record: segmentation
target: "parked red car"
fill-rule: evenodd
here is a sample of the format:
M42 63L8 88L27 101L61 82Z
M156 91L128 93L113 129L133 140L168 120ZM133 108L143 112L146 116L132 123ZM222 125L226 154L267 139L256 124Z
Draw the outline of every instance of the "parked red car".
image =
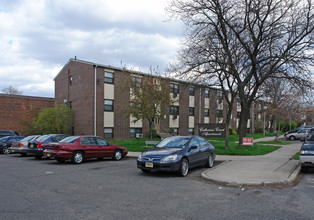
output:
M48 144L43 152L44 156L51 157L55 157L56 161L63 162L68 159L71 159L72 163L79 164L83 162L87 158L98 158L111 157L115 160L119 160L127 155L128 152L126 148L122 146L114 145L109 144L107 141L100 137L94 136L71 136L62 140L62 142L56 143L52 143Z

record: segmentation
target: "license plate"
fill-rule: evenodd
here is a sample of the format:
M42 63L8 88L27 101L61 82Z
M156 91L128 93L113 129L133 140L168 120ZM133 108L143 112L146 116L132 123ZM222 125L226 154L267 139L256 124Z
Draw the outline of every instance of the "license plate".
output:
M145 167L153 168L153 163L149 162L146 162L145 165Z
M50 155L51 154L47 153L47 157L50 157Z

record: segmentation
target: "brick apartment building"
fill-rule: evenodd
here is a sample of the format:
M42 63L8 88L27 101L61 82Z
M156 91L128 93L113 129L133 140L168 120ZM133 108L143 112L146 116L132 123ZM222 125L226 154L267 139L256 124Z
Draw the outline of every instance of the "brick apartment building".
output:
M124 81L129 77L135 77L139 83L145 74L140 72L133 71L76 59L70 59L60 71L55 78L55 100L56 104L67 103L67 105L73 109L74 115L74 134L78 135L83 134L92 134L108 138L121 139L135 138L139 133L148 136L149 130L148 121L145 119L134 124L131 118L125 116L119 111L130 103L130 93L127 92L122 94L119 89L118 83ZM156 77L160 80L166 80L170 87L171 95L176 102L170 108L170 115L159 120L155 125L157 132L166 132L170 129L176 134L183 135L194 134L198 134L198 125L202 123L222 123L226 115L226 104L223 98L222 92L214 88L210 88L166 78ZM232 117L230 127L234 129L238 126L239 120L240 105L236 103ZM261 118L260 110L256 117L259 121ZM249 119L248 128L250 128L251 121Z
M33 120L34 113L39 113L43 109L49 107L54 107L55 102L53 98L49 98L28 96L17 95L5 94L0 94L0 130L13 130L17 131L21 135L29 135L29 132L27 130L27 125Z

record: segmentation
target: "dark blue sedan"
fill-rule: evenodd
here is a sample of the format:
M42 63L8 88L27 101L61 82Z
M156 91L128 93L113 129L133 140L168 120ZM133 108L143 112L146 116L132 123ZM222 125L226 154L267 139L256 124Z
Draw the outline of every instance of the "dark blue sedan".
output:
M137 160L137 168L141 169L144 173L156 170L161 171L168 171L177 172L181 176L186 176L191 168L205 165L209 167L213 167L215 157L216 157L215 147L206 140L205 138L197 136L173 136L164 139L160 142L154 147L140 154Z

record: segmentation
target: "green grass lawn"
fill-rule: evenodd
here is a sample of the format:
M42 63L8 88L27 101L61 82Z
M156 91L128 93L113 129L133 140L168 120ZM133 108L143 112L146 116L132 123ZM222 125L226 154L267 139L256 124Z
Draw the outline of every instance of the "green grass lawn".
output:
M292 158L292 159L297 160L299 160L300 153L299 152L295 154Z
M229 148L225 150L225 138L208 138L209 142L210 142L214 145L216 149L216 153L219 155L263 155L271 152L278 149L280 146L274 146L271 144L278 145L284 145L288 142L279 141L275 142L262 142L256 143L252 146L239 146L237 142L238 142L239 136L237 135L229 135ZM125 147L130 151L137 152L142 152L146 150L145 145L145 141L147 141L150 139L133 139L129 140L123 140L111 141L112 144L121 145ZM247 137L252 137L255 139L264 137L263 134L248 134ZM266 136L274 136L274 134L266 134ZM158 139L154 139L154 141L158 141ZM262 145L266 143L268 145Z
M242 155L251 156L260 155L264 155L280 148L279 146L265 145L257 143L254 143L253 146L239 146L238 143L230 142L229 143L228 149L225 149L225 143L224 141L222 142L213 142L211 143L215 146L217 155Z

